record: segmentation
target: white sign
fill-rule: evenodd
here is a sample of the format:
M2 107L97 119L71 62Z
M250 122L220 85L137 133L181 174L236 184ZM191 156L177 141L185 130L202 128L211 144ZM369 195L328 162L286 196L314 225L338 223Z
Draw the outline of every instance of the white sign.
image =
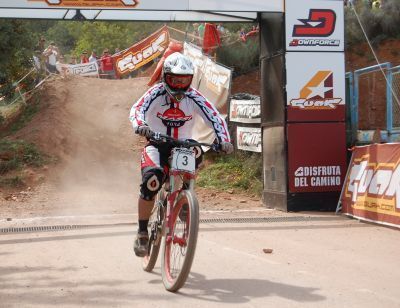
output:
M56 66L58 71L63 74L68 75L92 76L98 76L98 66L96 62L88 62L90 63L78 64L74 65L64 64L57 64Z
M184 42L184 54L189 57L194 65L194 76L192 82L192 86L198 89L199 85L200 85L200 81L203 74L205 62L207 61L207 57L203 54L201 49L198 47L190 43Z
M291 107L303 110L319 110L323 109L330 110L336 109L340 105L345 105L345 78L344 53L310 53L304 52L300 53L290 52L286 54L287 80L287 105Z
M237 148L241 150L256 152L262 152L261 128L247 127L237 127L236 134L237 144Z
M316 187L325 186L341 186L341 170L339 165L335 165L333 166L310 166L298 167L294 174L294 187Z
M191 173L195 173L195 154L193 150L184 148L174 148L172 152L171 170L181 171L185 171Z
M344 51L344 6L342 0L286 0L286 49L289 51Z
M251 100L243 100L231 99L230 103L230 107L229 120L233 122L248 123L261 123L261 108L260 99L258 96L257 99Z

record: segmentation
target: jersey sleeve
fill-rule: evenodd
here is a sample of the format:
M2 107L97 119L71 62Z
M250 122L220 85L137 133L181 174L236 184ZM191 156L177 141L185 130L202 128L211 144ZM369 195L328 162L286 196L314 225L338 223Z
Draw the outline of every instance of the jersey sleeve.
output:
M147 125L146 120L146 115L151 105L158 96L162 94L161 88L158 84L149 89L131 108L130 113L129 119L132 124L134 131L138 127L143 125Z
M195 104L197 108L198 114L202 117L204 121L210 128L214 130L216 137L219 142L231 142L231 140L228 129L227 124L224 118L220 114L215 106L210 102L199 92L195 89L191 88L187 93L188 98L192 100Z

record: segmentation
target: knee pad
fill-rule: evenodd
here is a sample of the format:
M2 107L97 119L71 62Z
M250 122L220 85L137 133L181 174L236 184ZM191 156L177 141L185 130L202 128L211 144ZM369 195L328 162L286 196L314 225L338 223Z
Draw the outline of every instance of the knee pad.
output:
M151 168L149 169L144 171L142 175L142 182L140 192L141 193L140 197L145 200L149 201L154 199L155 196L161 188L163 183L165 179L165 174L162 168Z

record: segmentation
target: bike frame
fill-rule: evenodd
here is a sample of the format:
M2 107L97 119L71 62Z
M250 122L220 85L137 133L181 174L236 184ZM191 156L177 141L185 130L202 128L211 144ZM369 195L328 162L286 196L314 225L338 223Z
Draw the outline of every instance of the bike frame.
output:
M166 227L163 236L167 236L167 242L172 241L177 241L169 235L170 231L173 227L171 217L172 212L173 214L174 207L177 201L177 198L182 189L175 189L176 186L179 186L181 180L182 184L187 180L189 180L189 187L186 189L193 191L194 187L196 174L188 173L190 172L177 171L169 169L169 188L170 190L167 195L167 207L164 219L164 222ZM177 243L179 244L182 245L186 243Z

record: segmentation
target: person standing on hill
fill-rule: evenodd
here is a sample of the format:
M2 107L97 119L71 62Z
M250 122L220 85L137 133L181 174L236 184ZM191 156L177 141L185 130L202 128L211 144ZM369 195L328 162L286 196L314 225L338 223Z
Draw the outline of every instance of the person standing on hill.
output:
M166 134L177 139L192 139L196 132L196 123L204 121L214 132L216 142L220 144L222 152L229 154L233 151L233 147L225 120L221 116L215 106L210 102L199 92L191 87L194 71L194 67L190 59L178 51L168 56L163 63L162 81L151 88L135 103L131 109L129 118L136 133L147 138L148 142L142 152L141 165L142 181L138 203L138 218L139 228L134 244L134 251L137 256L143 257L147 254L148 236L148 223L154 203L154 199L166 179L164 168L168 163L168 159L172 150L171 146L158 144L148 140L154 132ZM201 162L202 153L198 153L196 160L196 166Z
M96 52L97 51L93 50L89 58L89 62L97 62L98 60L97 55L96 57Z
M82 64L89 63L89 58L87 56L87 52L86 50L82 52L80 60L81 60L80 63Z
M51 42L49 46L43 51L43 55L46 59L46 65L47 71L54 74L58 72L56 68L56 64L59 56L58 48L56 46L54 42Z
M102 78L109 79L114 79L115 76L114 71L114 65L112 56L109 54L109 50L107 49L106 48L103 52L103 55L100 60L101 64L101 74Z

